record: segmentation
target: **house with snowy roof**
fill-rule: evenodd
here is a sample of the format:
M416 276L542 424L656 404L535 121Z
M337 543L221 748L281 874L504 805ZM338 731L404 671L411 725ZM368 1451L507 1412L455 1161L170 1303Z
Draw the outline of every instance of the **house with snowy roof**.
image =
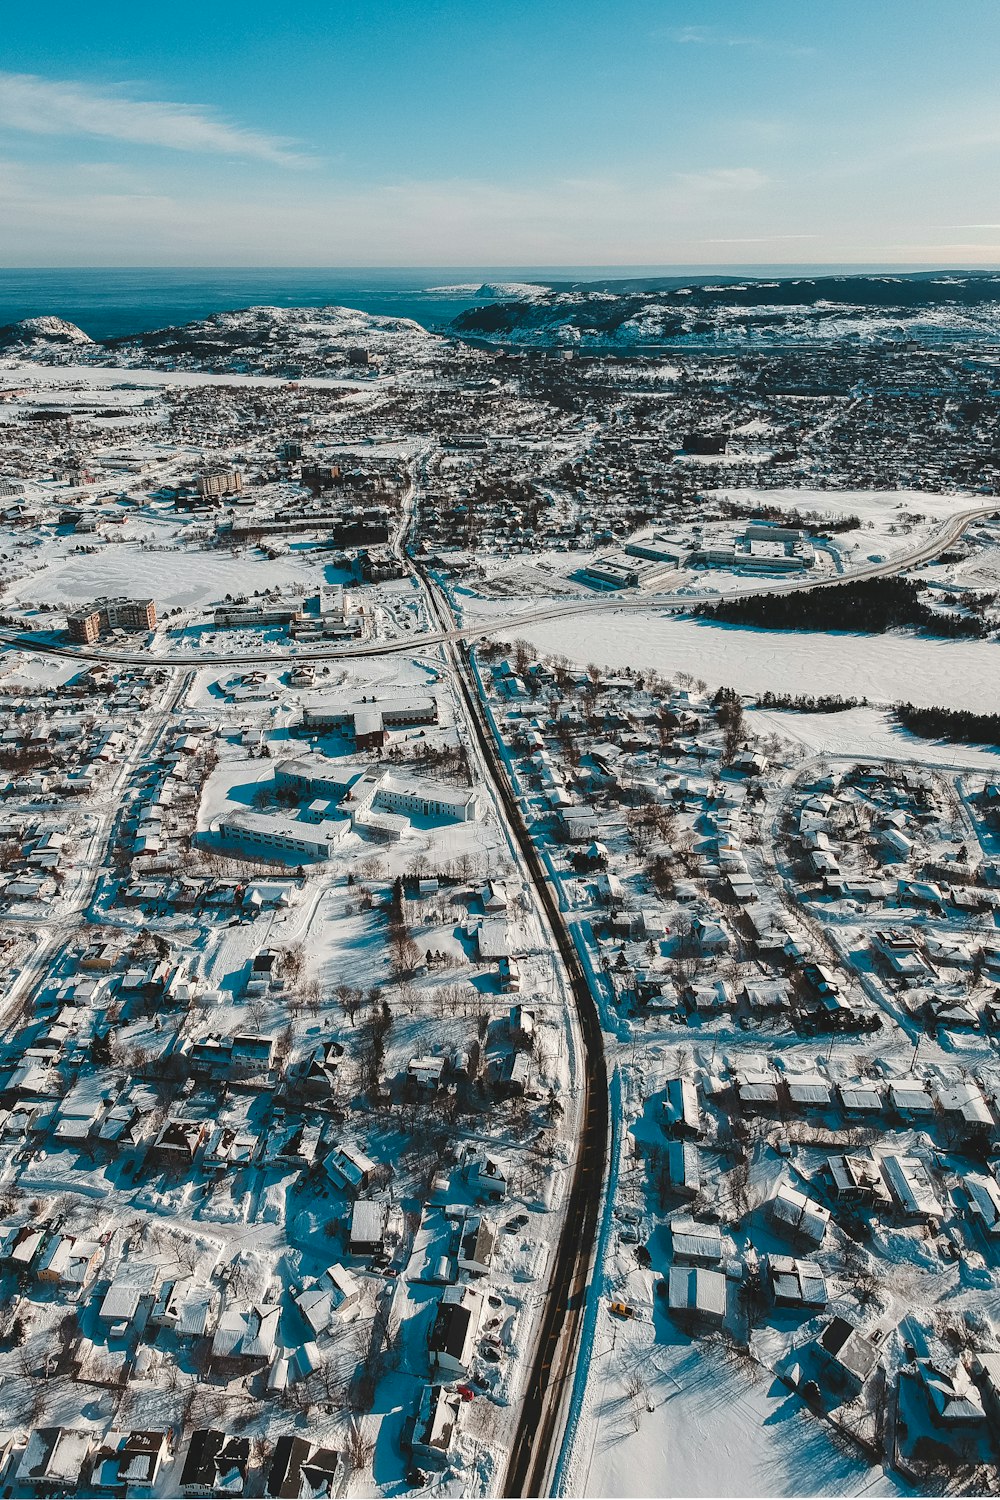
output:
M724 1322L726 1311L726 1276L720 1272L697 1266L688 1266L676 1263L670 1266L667 1289L669 1309L673 1317L685 1327L719 1326Z
M898 1211L903 1218L921 1222L942 1216L943 1208L925 1162L919 1156L891 1153L880 1153L879 1161L882 1173Z
M467 1373L474 1356L485 1305L484 1294L469 1285L447 1287L439 1301L430 1333L428 1349L432 1368L455 1375Z
M96 1494L142 1496L152 1493L162 1467L170 1455L170 1444L166 1432L155 1430L130 1431L115 1429L107 1433L91 1460L90 1486Z
M230 1376L250 1373L269 1366L276 1352L280 1308L276 1305L235 1300L224 1307L214 1332L211 1348L211 1362L213 1369Z
M96 1435L93 1431L59 1427L44 1427L32 1429L16 1472L16 1484L32 1495L76 1494L86 1464L95 1443Z
M774 1228L791 1239L798 1240L818 1248L824 1240L831 1216L829 1210L786 1182L779 1182L768 1204L770 1220Z
M439 1384L428 1384L423 1386L417 1399L416 1411L407 1427L409 1449L416 1464L423 1468L439 1471L447 1468L455 1450L463 1406L463 1399L457 1392Z

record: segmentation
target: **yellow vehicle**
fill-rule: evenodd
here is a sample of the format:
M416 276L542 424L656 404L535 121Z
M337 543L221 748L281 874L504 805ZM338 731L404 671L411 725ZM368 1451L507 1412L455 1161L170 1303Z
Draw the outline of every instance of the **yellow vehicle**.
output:
M610 1312L616 1316L625 1319L632 1319L635 1315L635 1310L629 1305L619 1300L612 1300L610 1303Z

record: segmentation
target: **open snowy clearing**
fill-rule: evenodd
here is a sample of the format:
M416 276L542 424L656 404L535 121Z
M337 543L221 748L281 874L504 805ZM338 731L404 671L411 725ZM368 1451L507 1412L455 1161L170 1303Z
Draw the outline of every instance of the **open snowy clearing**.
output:
M797 742L815 754L856 757L860 759L912 759L927 764L945 767L963 766L996 774L1000 764L1000 751L991 748L924 740L903 729L890 714L876 708L859 708L840 713L814 714L755 709L748 710L748 723L753 732L762 736L772 733Z
M946 494L915 490L835 490L792 487L784 488L742 488L712 492L743 507L757 505L828 515L831 519L847 515L857 516L863 524L898 523L901 514L920 513L931 521L945 521L957 511L975 505L981 498L969 492Z
M228 386L250 386L273 387L287 386L289 382L286 377L232 373L205 373L194 371L142 369L125 366L60 365L53 366L24 361L5 361L0 367L0 386L9 385L45 387L83 385L99 387ZM370 389L376 382L371 379L362 380L346 378L304 377L296 380L296 385L315 388L339 388Z
M202 606L223 600L227 593L237 596L249 590L290 589L296 584L308 584L311 569L302 553L273 560L233 557L223 552L198 552L177 549L153 550L123 542L93 554L75 554L49 563L16 586L12 596L31 603L58 603L124 594L154 597L161 613L174 607ZM314 589L324 580L321 573L313 572Z
M667 676L684 671L714 687L724 684L744 693L837 694L885 702L909 701L921 706L941 706L987 713L1000 711L1000 651L989 641L945 641L898 633L875 636L817 632L805 633L766 631L656 615L609 612L577 615L496 631L500 640L522 635L543 653L562 654L575 661L593 661L610 668L654 669Z
M754 1384L728 1367L720 1353L669 1331L666 1345L652 1340L649 1322L617 1327L616 1348L607 1348L610 1318L597 1335L605 1349L596 1351L588 1394L593 1404L586 1430L581 1436L578 1463L582 1468L588 1444L592 1450L584 1486L586 1495L621 1498L656 1495L662 1497L858 1495L904 1495L912 1492L897 1479L871 1467L838 1443L828 1428L808 1414L801 1400L779 1381L769 1377ZM634 1426L633 1403L625 1389L628 1371L638 1365L648 1388L648 1405Z

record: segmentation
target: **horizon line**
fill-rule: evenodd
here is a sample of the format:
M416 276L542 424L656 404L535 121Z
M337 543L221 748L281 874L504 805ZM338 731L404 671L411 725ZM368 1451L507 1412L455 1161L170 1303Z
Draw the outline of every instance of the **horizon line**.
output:
M247 263L243 264L204 263L46 264L28 265L0 264L0 275L8 272L191 271L247 272L252 271L380 272L480 271L495 273L506 271L558 272L564 275L571 271L607 273L620 272L647 274L701 271L715 273L750 274L757 270L766 274L778 271L849 271L895 272L902 273L928 271L968 273L1000 271L1000 261L963 264L935 262L838 261L804 261L632 263L563 263L533 264L524 262L501 265L488 263L330 264Z

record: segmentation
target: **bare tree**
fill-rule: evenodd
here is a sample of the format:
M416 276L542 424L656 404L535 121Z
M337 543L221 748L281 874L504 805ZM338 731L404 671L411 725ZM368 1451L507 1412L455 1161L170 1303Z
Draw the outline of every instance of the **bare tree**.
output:
M372 1462L375 1450L375 1440L363 1418L356 1417L351 1420L345 1444L345 1457L352 1472L356 1474L366 1471Z

